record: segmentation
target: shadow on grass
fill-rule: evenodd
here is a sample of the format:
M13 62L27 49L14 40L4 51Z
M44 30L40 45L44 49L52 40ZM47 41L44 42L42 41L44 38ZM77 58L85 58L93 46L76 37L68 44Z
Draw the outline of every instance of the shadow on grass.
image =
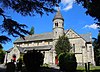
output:
M0 72L6 72L6 69L4 68L0 68Z
M40 72L60 72L60 70L58 69L46 67L42 67Z
M39 72L60 72L60 70L58 69L46 67L41 67ZM25 67L23 67L22 72L28 72Z
M40 71L38 72L62 72L58 69L48 67L41 67ZM92 69L94 70L90 70L89 72L100 72L100 69ZM86 72L84 69L82 70L78 70L75 72ZM23 72L28 72L25 67L24 67L22 71Z

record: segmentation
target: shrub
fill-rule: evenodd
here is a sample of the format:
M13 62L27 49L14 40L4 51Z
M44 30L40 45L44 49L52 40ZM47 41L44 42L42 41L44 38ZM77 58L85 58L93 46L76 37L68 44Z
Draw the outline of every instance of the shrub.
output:
M71 53L62 53L57 57L59 58L59 62L60 70L62 71L71 72L75 72L77 67L77 64L75 54Z
M38 52L35 50L31 51L29 51L23 56L23 60L28 71L29 72L38 72L40 68L40 65L44 64L43 63L43 61L44 57L42 53Z

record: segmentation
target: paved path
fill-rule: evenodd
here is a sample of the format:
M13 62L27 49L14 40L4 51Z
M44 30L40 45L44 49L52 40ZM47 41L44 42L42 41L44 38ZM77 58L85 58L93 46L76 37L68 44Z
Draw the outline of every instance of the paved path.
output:
M4 64L0 64L0 72L5 72L6 70L6 66Z
M55 65L49 65L50 68L59 69L59 66Z

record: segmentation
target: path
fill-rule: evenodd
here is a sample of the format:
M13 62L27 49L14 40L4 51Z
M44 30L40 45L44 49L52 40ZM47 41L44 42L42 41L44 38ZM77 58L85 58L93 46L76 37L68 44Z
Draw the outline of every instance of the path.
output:
M0 64L0 72L5 72L6 70L6 68L4 64Z

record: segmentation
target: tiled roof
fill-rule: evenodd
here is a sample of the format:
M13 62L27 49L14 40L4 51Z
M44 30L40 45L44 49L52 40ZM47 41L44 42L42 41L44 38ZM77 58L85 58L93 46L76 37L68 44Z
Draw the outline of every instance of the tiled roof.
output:
M30 35L25 37L25 41L23 38L18 38L14 43L20 42L24 42L33 41L44 40L53 39L53 32L47 32L49 33L38 34Z
M21 53L24 53L24 48L22 47L16 46Z
M40 46L28 47L22 47L16 46L21 53L25 53L25 51L34 50L32 49L37 50L43 50L41 51L46 50L52 50L50 49L54 46L50 45L46 45L44 46ZM14 47L10 49L6 52L8 52L12 51L12 50Z
M86 33L88 34L80 34L81 37L87 41L85 42L92 42L92 38L91 35L92 37L91 33Z
M31 41L35 41L46 40L53 39L53 32L47 32L49 33L38 34L30 35L25 37L25 40L21 38L19 38L13 43L26 42ZM86 33L88 34L78 34L87 42L91 42L92 41L91 38L91 33ZM66 33L68 30L65 30Z
M60 10L58 10L56 14L53 19L53 20L57 19L61 19L64 20L60 12Z
M11 48L10 49L6 51L6 52L10 53L8 52L12 51L13 47Z

